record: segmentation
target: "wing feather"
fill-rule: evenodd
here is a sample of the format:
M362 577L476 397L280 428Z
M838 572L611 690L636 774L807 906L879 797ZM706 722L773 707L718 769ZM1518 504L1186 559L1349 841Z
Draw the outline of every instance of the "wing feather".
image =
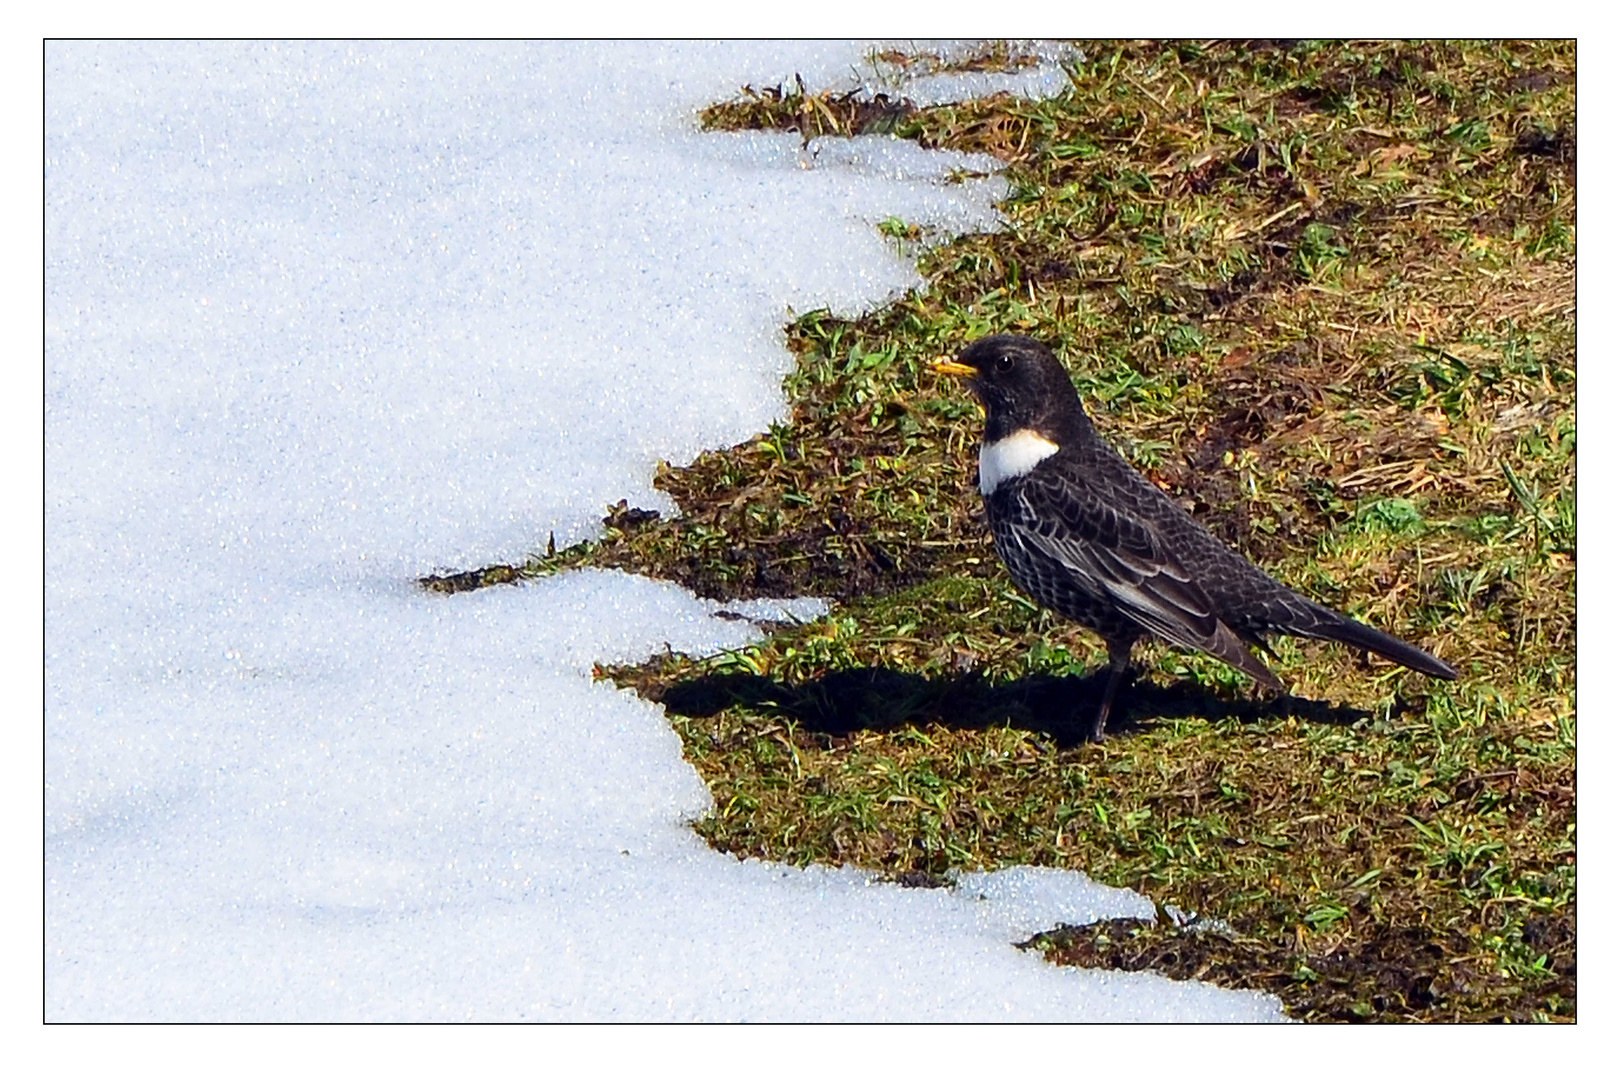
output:
M1215 603L1148 523L1113 504L1097 498L1083 485L1065 481L1061 471L1037 469L1008 494L1005 525L1015 542L1056 561L1112 601L1119 611L1144 629L1172 643L1205 651L1235 665L1268 686L1281 686L1267 668L1218 617Z

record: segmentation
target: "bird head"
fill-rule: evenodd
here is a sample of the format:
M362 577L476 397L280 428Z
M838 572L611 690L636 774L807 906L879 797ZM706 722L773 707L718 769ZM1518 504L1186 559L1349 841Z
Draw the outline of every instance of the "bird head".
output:
M932 366L935 372L965 378L986 411L985 442L991 443L1021 430L1030 430L1058 444L1077 425L1089 424L1067 371L1047 346L1026 336L1001 334L984 337L966 347L955 360L941 359Z

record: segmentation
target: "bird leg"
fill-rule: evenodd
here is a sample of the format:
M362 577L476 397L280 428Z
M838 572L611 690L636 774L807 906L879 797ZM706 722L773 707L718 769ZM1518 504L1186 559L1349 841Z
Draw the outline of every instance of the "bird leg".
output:
M1091 741L1102 743L1107 721L1115 695L1129 667L1131 651L1134 641L1109 641L1110 672L1101 703L1095 718L1091 734Z

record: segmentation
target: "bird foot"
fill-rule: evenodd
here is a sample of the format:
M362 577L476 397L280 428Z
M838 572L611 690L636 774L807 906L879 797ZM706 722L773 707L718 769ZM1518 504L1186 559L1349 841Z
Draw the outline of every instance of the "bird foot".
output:
M1101 744L1106 736L1106 727L1119 689L1131 686L1142 671L1132 665L1110 671L1110 678L1104 692L1103 700L1095 716L1089 735L1088 741Z

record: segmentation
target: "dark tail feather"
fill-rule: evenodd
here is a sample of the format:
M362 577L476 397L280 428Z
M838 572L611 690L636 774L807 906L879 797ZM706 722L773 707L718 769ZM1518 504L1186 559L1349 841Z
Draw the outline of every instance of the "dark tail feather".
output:
M1201 644L1204 650L1250 675L1261 685L1278 692L1284 692L1287 688L1269 669L1264 662L1250 652L1239 635L1224 623L1216 622L1216 634L1208 641ZM1252 639L1252 635L1242 635Z
M1318 621L1309 628L1286 628L1287 632L1302 636L1336 641L1372 652L1415 671L1439 678L1454 680L1459 676L1454 668L1416 646L1336 612L1318 606Z

